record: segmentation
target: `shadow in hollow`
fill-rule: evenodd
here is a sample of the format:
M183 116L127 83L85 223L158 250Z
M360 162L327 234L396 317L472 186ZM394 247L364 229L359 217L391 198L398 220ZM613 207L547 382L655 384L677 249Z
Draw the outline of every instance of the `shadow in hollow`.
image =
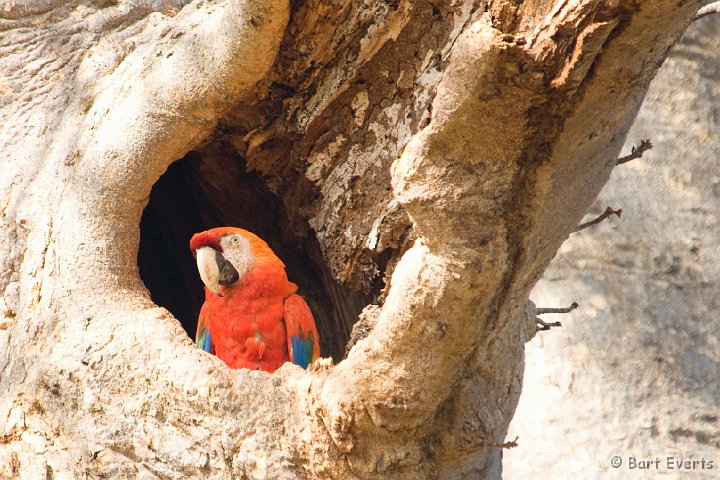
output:
M298 284L301 294L306 298L315 317L320 336L323 356L331 356L338 362L341 358L351 329L359 313L371 300L370 296L352 291L336 282L322 263L322 256L314 236L308 235L303 245L294 244L287 230L289 224L285 210L279 199L268 189L262 176L245 172L245 161L232 149L215 146L210 146L198 152L192 152L172 165L154 186L141 221L141 237L138 259L140 275L150 292L153 301L166 308L180 321L190 337L194 338L198 314L205 296L193 257L189 249L189 240L194 233L218 226L237 226L254 232L265 240L286 265L289 279Z

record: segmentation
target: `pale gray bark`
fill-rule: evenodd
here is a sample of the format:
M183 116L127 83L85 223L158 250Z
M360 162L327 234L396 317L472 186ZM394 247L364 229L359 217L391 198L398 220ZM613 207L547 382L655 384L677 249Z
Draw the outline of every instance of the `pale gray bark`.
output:
M229 478L498 478L501 468L501 448L521 390L524 343L536 333L528 293L607 180L646 89L667 51L693 18L698 3L657 0L641 4L512 2L302 2L231 0L181 3L30 2L4 11L2 47L3 133L2 237L4 319L0 333L0 401L2 474L9 477ZM260 173L286 219L283 234L296 246L316 245L313 260L322 264L325 294L343 306L319 325L323 335L345 339L363 296L381 302L374 327L336 367L326 360L307 372L288 364L274 374L230 370L195 347L169 312L153 304L137 272L140 218L154 184L170 164L194 149L202 167L230 147L251 171ZM360 293L344 305L342 288Z
M720 291L720 116L720 17L710 17L695 23L673 50L651 86L623 150L627 151L642 138L651 138L656 147L641 158L616 169L591 211L599 212L608 204L623 208L624 215L570 237L530 296L542 305L579 301L581 309L559 318L564 326L528 343L525 385L518 409L509 432L520 437L520 447L507 454L505 464L508 478L531 478L538 469L548 478L625 478L641 475L668 478L711 478L716 475L720 450L720 343L720 307L717 296ZM667 456L682 459L706 460L705 470L698 463L692 471L667 468ZM660 465L643 472L628 469L628 457L647 460L660 459ZM615 470L609 465L613 455L620 455L625 465ZM714 470L707 470L707 462L714 461ZM541 448L537 446L563 446L559 448Z

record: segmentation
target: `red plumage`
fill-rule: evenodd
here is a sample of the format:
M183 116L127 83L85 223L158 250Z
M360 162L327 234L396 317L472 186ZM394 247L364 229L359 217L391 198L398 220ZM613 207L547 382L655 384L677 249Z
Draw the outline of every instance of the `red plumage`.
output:
M189 245L194 252L203 247L210 247L232 262L235 258L235 269L242 270L242 262L247 258L249 265L237 281L230 285L218 285L220 296L205 288L206 297L199 316L197 341L199 345L217 356L232 368L259 369L272 372L288 361L305 366L320 356L318 336L313 316L304 299L296 294L297 286L287 279L284 265L263 240L248 231L231 227L221 227L194 235ZM245 257L231 250L236 246L229 240L239 235L246 239L249 250ZM309 358L298 358L298 351L294 356L291 346L294 341L295 346L300 342L309 346ZM209 334L210 342L204 344L206 329Z

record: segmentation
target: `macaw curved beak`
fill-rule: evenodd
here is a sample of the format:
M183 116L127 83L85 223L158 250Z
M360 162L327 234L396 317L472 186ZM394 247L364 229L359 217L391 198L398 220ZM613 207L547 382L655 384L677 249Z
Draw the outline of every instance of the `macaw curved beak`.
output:
M239 279L239 275L237 271L231 263L223 257L221 253L211 247L205 246L199 248L195 251L196 255L198 270L201 278L203 282L208 289L219 297L223 296L220 291L219 285L228 286L234 283Z

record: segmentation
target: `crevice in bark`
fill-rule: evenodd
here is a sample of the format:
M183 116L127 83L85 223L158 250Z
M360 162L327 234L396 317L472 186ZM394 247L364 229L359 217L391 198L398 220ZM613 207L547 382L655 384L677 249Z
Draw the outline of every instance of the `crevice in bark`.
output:
M532 192L536 192L537 169L551 161L554 154L553 148L575 106L582 101L587 83L594 77L594 68L602 56L603 48L595 47L597 53L577 63L587 62L590 66L573 68L586 71L582 76L575 75L573 81L565 78L563 83L558 83L560 64L573 56L572 52L565 55L554 54L560 63L549 67L536 59L523 59L523 48L513 52L510 47L506 54L516 56L518 63L527 62L524 71L525 85L534 87L538 92L538 98L542 97L540 92L551 91L543 102L539 102L528 109L528 127L532 132L531 141L525 144L523 156L519 160L520 169L517 174L511 196L510 220L508 224L507 243L511 248L512 268L507 272L496 300L494 313L502 311L508 300L512 302L513 298L508 293L515 282L527 277L527 267L523 267L530 247L520 240L530 224L535 200ZM605 18L613 19L615 23L601 43L602 47L622 32L628 24L629 12L625 9L611 8L586 15L574 28L580 33L594 22ZM538 269L536 274L521 282L523 291L528 293L544 269ZM489 329L494 331L500 315L493 313L489 318ZM559 46L558 51L579 49L582 45Z
M350 290L334 280L323 260L320 248L309 227L301 234L289 231L291 223L297 226L298 220L290 222L284 205L268 188L263 177L255 172L246 172L246 161L230 147L218 142L193 152L171 165L154 186L140 224L141 236L138 260L140 274L155 303L166 308L179 320L190 337L194 338L198 314L204 299L204 294L188 244L193 233L218 226L230 225L248 229L265 239L286 265L289 279L298 284L300 293L306 298L315 316L321 338L322 356L331 356L336 362L341 359L353 325L364 307L372 300L372 296Z

